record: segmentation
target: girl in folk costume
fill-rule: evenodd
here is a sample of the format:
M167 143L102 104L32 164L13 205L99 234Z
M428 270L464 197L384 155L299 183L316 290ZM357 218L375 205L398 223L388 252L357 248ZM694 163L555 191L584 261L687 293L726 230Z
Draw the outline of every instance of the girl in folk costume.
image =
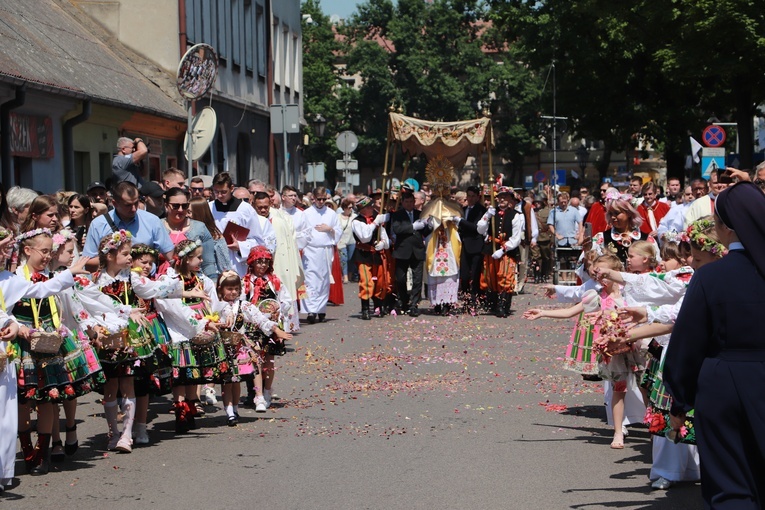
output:
M241 278L233 271L226 271L219 277L218 294L222 304L221 319L226 325L222 327L221 334L226 345L227 354L234 362L235 368L231 378L223 386L223 400L228 419L228 426L235 426L238 422L238 403L240 396L240 379L254 385L256 412L266 412L266 404L262 390L262 360L256 344L260 335L269 336L276 333L283 340L292 338L291 334L281 331L276 323L270 316L263 313L254 304L241 299L242 295Z
M625 302L619 285L607 278L601 278L600 283L602 287L599 293L594 290L589 290L584 296L581 303L567 309L555 310L529 309L524 314L524 318L534 320L541 317L556 318L569 318L581 313L612 310L624 306ZM608 358L607 363L623 369L611 368L607 376L603 368L600 373L608 377L612 377L615 387L611 404L614 420L614 436L610 448L623 449L624 433L622 426L624 409L624 398L628 383L627 379L635 364L628 352L614 352L600 355L600 365L606 364L603 358ZM620 260L614 255L606 254L597 258L593 264L593 269L596 275L601 270L621 271L623 267ZM597 338L600 333L600 327L593 326L593 336Z
M484 248L484 270L481 276L481 289L488 291L490 300L494 302L494 312L497 317L507 317L511 308L512 294L515 290L516 282L516 267L520 254L518 249L525 224L524 216L515 210L517 199L511 188L501 187L496 194L498 209L496 216L489 221L489 236L488 241Z
M259 334L260 347L264 358L262 366L263 394L266 408L271 406L272 392L272 387L274 379L274 355L285 355L284 340L290 339L291 335L285 334L282 326L284 317L288 316L292 301L288 292L273 271L273 261L271 253L265 247L257 246L251 250L247 260L248 266L248 271L244 279L244 295L246 300L255 305L273 321L280 325L272 327L272 335Z
M154 352L154 358L137 372L134 384L136 395L136 411L134 424L135 436L133 441L137 444L148 444L149 440L147 430L149 395L163 395L171 393L172 361L169 356L170 337L164 319L157 312L154 299L144 299L137 296L137 303L130 303L138 308L144 310L144 316L147 322L150 334L157 346ZM136 244L131 247L132 272L145 279L151 279L151 272L160 257L158 251L144 244ZM160 280L167 280L168 276L160 276Z
M32 474L46 474L48 470L48 456L55 412L54 404L88 393L91 389L92 380L86 359L76 335L62 323L61 301L52 296L45 298L22 298L17 294L11 296L3 294L7 303L13 303L13 314L21 325L17 342L20 353L18 381L20 395L19 416L19 435L28 470ZM48 281L50 277L47 267L51 260L53 243L50 229L35 229L19 236L21 256L25 259L25 263L17 268L17 274L32 283ZM32 451L29 430L29 405L32 400L36 403L38 415L37 428L38 444ZM68 281L66 285L58 285L58 292L73 284L72 273L81 273L83 264L89 260L83 257L80 262L62 277L61 281ZM34 294L26 291L22 296Z
M185 240L176 245L175 268L168 269L167 275L178 279L182 284L185 292L193 292L194 296L188 296L181 299L158 299L156 303L157 309L164 318L171 338L170 354L173 364L173 393L176 423L176 433L185 433L196 427L195 417L198 413L195 405L198 401L196 390L197 384L220 383L230 374L232 368L226 355L224 347L218 335L217 314L211 314L208 310L216 310L219 306L215 284L201 272L202 260L202 247L199 241Z
M66 289L58 294L63 324L75 334L78 345L86 362L78 358L79 366L84 373L78 377L85 377L86 372L97 386L103 384L105 380L99 359L91 344L89 334L96 337L96 328L101 323L83 308L80 296L88 293L92 299L98 300L101 296L96 287L86 277L75 277L75 287ZM59 406L55 405L55 415L52 433L51 461L59 462L78 451L78 442L76 432L76 416L77 398L70 398L63 401L65 416L66 443L62 443L60 435ZM64 229L52 235L52 257L49 267L52 274L66 271L75 260L75 236L70 230ZM100 312L114 313L114 306L108 298L102 297Z
M35 453L31 442L30 421L30 407L28 402L20 403L24 395L19 393L17 374L19 367L20 348L8 331L2 330L0 334L0 358L4 352L6 359L6 371L0 371L0 443L0 489L3 484L8 484L13 477L16 452L16 434L18 429L24 458L29 461ZM23 297L43 299L58 293L74 284L72 272L66 271L42 283L35 284L24 278L3 269L0 273L0 312L4 313L12 308ZM7 244L7 239L13 239L8 230L0 229L0 237L4 238L0 243L0 267L4 264L12 252L16 253L19 249ZM80 263L77 268L72 267L72 271L85 272ZM10 323L8 327L15 328Z
M135 376L140 373L144 377L149 377L156 367L154 355L157 345L152 334L153 330L143 308L139 308L139 299L146 300L157 298L180 297L184 292L178 280L167 278L155 282L132 271L131 233L121 230L104 238L99 245L99 255L101 270L94 278L96 286L112 300L113 306L129 307L129 319L104 316L107 328L101 332L112 337L120 335L120 341L114 344L101 346L99 354L107 381L104 387L103 405L109 432L108 449L128 453L132 451L132 429L136 411ZM122 434L118 434L117 405L117 391L123 396L125 411ZM86 308L91 304L84 301Z
M659 363L649 382L649 405L644 419L653 437L652 451L653 463L649 476L655 489L666 490L678 481L694 481L700 479L699 458L696 443L696 436L693 410L688 413L682 435L675 435L670 425L670 409L673 401L663 381L664 363L668 344L668 336L671 332L684 299L683 295L676 303L657 306L632 307L627 310L636 322L647 322L648 324L631 330L628 342L636 342L644 344L654 344L653 338L660 342ZM690 266L695 270L722 257L725 253L725 248L716 237L713 217L705 217L691 224L686 233L674 236L681 239L680 245L690 242L690 255L684 262L690 261ZM665 262L672 258L665 251L675 243L668 239L662 250L662 256ZM679 253L679 258L683 258L684 253ZM686 277L685 284L689 283Z

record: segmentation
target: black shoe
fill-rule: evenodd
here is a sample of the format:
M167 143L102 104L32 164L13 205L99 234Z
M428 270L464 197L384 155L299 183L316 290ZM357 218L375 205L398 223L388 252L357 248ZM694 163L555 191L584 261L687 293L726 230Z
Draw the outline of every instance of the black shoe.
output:
M53 441L51 444L52 448L51 449L50 458L51 462L56 463L60 463L65 461L66 457L64 450L58 452L54 451L56 447L63 448L63 444L61 440L58 441Z
M309 324L315 324L316 320L316 314L312 313L309 313L307 317Z
M319 313L318 316L318 322L321 323L325 322L326 316L326 314L324 313Z
M75 440L74 443L65 442L64 447L65 453L68 457L74 455L78 449L78 440ZM76 424L72 427L66 427L66 433L72 432L76 432L77 428Z
M408 315L412 317L418 317L420 314L419 309L415 307L414 308L410 308L408 312Z
M361 319L364 320L371 320L371 316L369 310L367 309L361 311Z
M433 307L433 313L437 315L441 315L442 311L442 305L440 304L438 304Z
M40 463L32 467L28 474L35 476L46 475L49 471L49 464L47 459L43 459Z
M229 427L233 427L237 425L238 425L238 420L236 416L231 416L229 417L228 418L227 423Z

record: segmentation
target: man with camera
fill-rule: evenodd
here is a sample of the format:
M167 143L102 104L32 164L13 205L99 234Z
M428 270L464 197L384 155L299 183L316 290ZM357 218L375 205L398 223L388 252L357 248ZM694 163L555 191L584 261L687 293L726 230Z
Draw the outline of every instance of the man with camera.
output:
M120 137L117 143L117 154L114 156L112 164L112 171L114 178L114 185L120 182L125 181L130 182L140 189L143 182L141 175L141 169L142 163L147 157L149 153L149 149L141 138L132 139L125 137Z

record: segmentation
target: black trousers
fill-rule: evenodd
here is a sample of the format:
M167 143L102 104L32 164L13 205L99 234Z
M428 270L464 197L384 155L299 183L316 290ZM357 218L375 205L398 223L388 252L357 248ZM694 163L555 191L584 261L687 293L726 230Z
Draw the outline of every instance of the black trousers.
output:
M765 377L765 362L733 362L710 358L704 360L698 381L695 412L698 449L702 465L702 495L706 508L723 509L761 509L765 503L765 439L762 433L765 428L765 405L762 398L762 382Z
M398 296L398 306L404 310L411 308L417 307L421 299L423 276L423 270L424 260L418 260L411 256L409 259L396 259L395 277ZM412 290L407 292L407 270L412 268Z
M480 277L483 267L484 256L481 252L474 254L467 254L463 248L461 255L460 266L460 289L463 293L467 293L473 298L477 297L480 291Z

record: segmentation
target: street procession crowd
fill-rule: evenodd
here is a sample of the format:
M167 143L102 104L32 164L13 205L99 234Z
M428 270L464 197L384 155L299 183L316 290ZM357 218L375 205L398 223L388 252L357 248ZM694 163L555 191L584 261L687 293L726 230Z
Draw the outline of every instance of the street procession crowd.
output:
M489 186L452 187L450 182L405 180L400 186L359 196L317 187L307 194L289 185L279 190L258 180L237 184L226 171L213 176L211 185L171 167L159 182L141 180L140 163L149 151L141 139L119 138L111 183L92 182L84 194L63 191L50 196L17 186L0 192L0 257L5 266L0 281L0 488L12 482L18 439L28 474L45 475L51 462L63 462L77 451L76 399L94 390L102 395L108 451L131 453L134 445L150 443L147 410L152 396L171 395L176 434L188 433L220 383L227 426L237 426L241 401L263 413L273 404L276 358L287 353L286 343L306 323L325 322L327 304L344 304L343 283L358 282L359 320L426 313L442 315L490 313L504 319L511 314L512 298L529 282L544 284L547 295L572 304L565 309L532 308L522 314L528 319L577 317L565 354L564 367L589 380L604 380L609 422L615 427L611 448L623 449L630 424L646 421L653 436L652 487L666 490L675 482L704 479L702 489L707 499L728 497L730 485L737 487L738 501L765 499L761 437L750 420L764 420L756 392L762 377L763 350L752 337L764 285L762 261L765 167L753 176L733 168L687 184L670 178L666 191L637 177L623 193L604 182L595 193L584 187L567 193L547 187L536 193L507 187L501 176ZM547 284L557 269L553 253L563 250L579 255L566 286ZM761 449L757 459L746 449L756 444ZM739 400L721 396L726 391L741 395ZM425 295L431 310L419 309Z
M762 345L760 312L765 288L765 223L765 163L752 174L732 168L710 174L709 181L694 178L684 189L678 179L669 180L667 197L660 197L656 185L634 179L627 194L603 184L600 189L602 200L592 205L584 218L588 234L575 240L583 250L576 269L580 286L545 286L547 296L571 304L565 308L532 308L523 313L528 320L576 318L563 361L563 368L579 373L586 380L604 380L608 422L615 428L610 448L624 449L629 424L645 423L652 436L652 465L649 476L654 489L665 490L678 482L701 481L704 501L707 508L762 508L765 503L765 445L762 441L763 405L760 389L765 376L765 349Z

